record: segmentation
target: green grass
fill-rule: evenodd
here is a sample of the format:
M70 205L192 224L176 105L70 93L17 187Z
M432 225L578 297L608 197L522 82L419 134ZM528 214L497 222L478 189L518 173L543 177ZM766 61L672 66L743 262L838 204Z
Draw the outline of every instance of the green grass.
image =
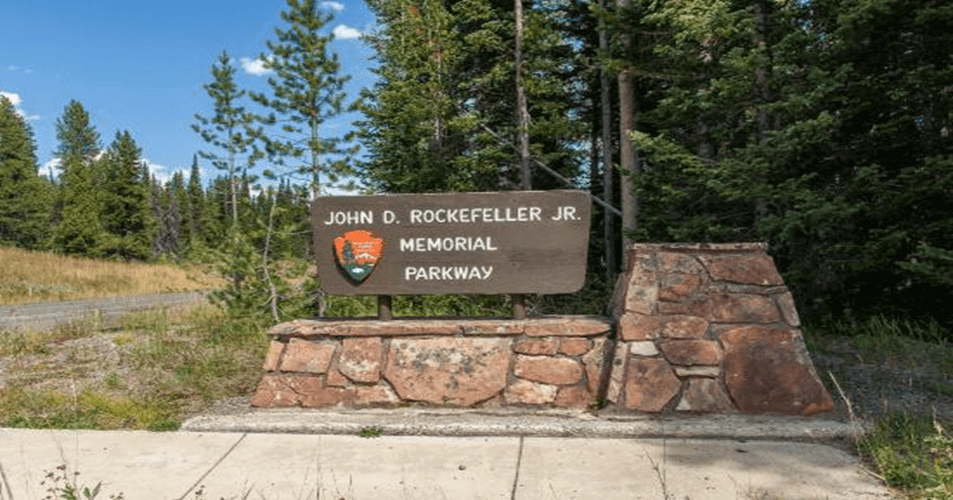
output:
M953 350L950 345L948 334L933 320L919 321L886 317L879 315L860 321L829 321L819 327L805 327L805 339L811 352L849 352L858 362L914 372L929 384L928 388L937 394L953 394ZM915 415L895 412L877 418L869 432L856 440L855 449L872 471L889 486L898 490L907 498L920 500L953 499L953 441L948 432L953 423L931 415Z
M94 324L79 324L47 333L8 333L0 336L0 355L10 356L14 366L7 368L16 375L0 390L0 427L175 430L184 418L218 399L249 394L261 377L261 363L267 347L266 325L249 320L232 320L212 306L201 306L185 312L162 309L134 314L122 319L118 331L104 330ZM110 369L95 382L85 378L99 367L94 357L95 348L63 348L63 341L93 336L112 338L120 356L119 365ZM55 360L65 358L71 366L59 366Z
M876 473L890 486L904 491L911 499L953 499L953 442L942 422L927 416L912 416L905 414L894 414L877 422L873 430L863 437L858 444L858 451L871 465Z

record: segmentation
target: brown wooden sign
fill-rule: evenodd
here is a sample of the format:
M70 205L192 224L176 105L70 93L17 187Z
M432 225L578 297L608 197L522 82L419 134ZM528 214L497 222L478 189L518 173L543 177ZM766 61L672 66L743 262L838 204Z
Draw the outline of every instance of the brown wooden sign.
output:
M581 191L512 191L507 192L320 197L311 206L320 282L326 293L348 295L363 294L392 295L454 293L468 294L523 293L567 293L579 290L584 284L590 220L590 203L588 193Z

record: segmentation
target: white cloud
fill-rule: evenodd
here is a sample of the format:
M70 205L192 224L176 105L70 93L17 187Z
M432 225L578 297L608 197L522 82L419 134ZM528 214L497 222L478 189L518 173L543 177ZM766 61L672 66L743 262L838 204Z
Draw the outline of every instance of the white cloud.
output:
M190 175L191 169L187 168L171 169L163 165L157 164L146 158L142 158L140 161L146 165L150 173L155 179L163 184L168 183L176 173L181 172L186 183Z
M259 76L270 73L273 71L265 67L265 61L259 58L253 59L246 57L240 57L240 64L245 72L255 76Z
M344 5L338 2L332 1L326 1L321 3L321 7L326 8L332 10L336 12L340 12L344 10Z
M44 175L51 172L54 172L53 176L59 176L62 172L62 164L60 158L52 158L43 164L39 172Z
M335 38L342 39L355 39L360 37L361 35L360 31L354 28L343 25L339 25L333 29L333 33Z
M0 96L7 98L13 105L15 107L19 107L22 100L19 94L2 91L0 91Z
M37 115L27 115L20 107L21 102L22 104L22 99L19 94L10 92L0 91L0 96L4 97L11 102L15 109L18 114L25 119L30 120L38 120L40 117Z

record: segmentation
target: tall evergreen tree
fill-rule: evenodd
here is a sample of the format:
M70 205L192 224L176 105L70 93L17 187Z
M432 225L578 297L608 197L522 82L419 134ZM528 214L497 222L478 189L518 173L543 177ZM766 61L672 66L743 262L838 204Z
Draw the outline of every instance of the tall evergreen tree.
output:
M331 187L341 176L351 174L346 157L340 156L348 151L341 148L347 138L334 136L321 129L326 121L343 113L345 94L343 88L350 76L340 74L341 67L337 54L330 51L329 45L333 38L333 33L324 33L334 16L317 0L287 0L287 10L280 11L280 18L287 26L274 28L276 40L265 42L269 53L260 55L267 69L274 71L275 75L267 79L272 94L252 93L251 98L274 111L269 121L280 129L266 137L267 151L276 163L290 168L291 172L306 175L314 196L320 196L324 188Z
M511 189L519 187L522 161L519 146L519 122L514 104L517 100L513 14L512 5L486 0L443 2L434 0L387 0L373 4L381 29L369 37L377 52L379 82L372 91L364 92L362 109L367 117L360 125L367 159L362 166L364 177L375 188L388 191L462 191ZM558 27L559 14L550 4L527 4L521 49L523 70L521 82L525 88L528 114L528 149L535 166L539 161L568 178L579 173L578 142L582 128L570 118L578 101L573 94L580 82L573 44ZM548 174L535 170L531 184L537 188L566 187Z
M62 252L93 256L98 255L102 248L105 236L100 217L100 205L93 182L95 160L100 151L99 134L90 122L89 115L78 101L73 100L65 107L63 115L57 120L56 129L59 143L56 153L63 171L60 191L62 214L54 235L54 247Z
M141 159L141 151L128 131L117 132L101 163L103 182L100 186L102 191L102 224L109 237L103 251L106 255L115 256L129 260L144 260L150 257L157 227L157 223L151 213L150 194L146 189L147 170Z
M658 98L644 116L643 132L633 135L650 168L639 190L646 207L640 234L647 239L703 241L767 240L796 297L812 297L799 304L804 316L887 313L909 315L929 314L953 324L946 308L930 298L948 295L951 288L919 262L938 262L953 243L950 239L953 208L948 195L953 180L947 136L951 125L953 102L947 83L953 72L948 54L935 49L953 42L953 15L938 2L829 0L781 4L752 0L743 2L688 1L659 4L644 18L667 36L651 47L675 66L676 79L653 88Z
M52 208L51 188L37 175L37 162L32 129L7 98L0 94L0 241L30 248L40 247L50 236L49 231L50 212Z
M205 117L199 114L194 115L197 122L191 126L203 139L218 151L198 152L204 158L210 160L215 168L226 172L229 186L231 225L238 224L238 194L240 178L261 156L252 146L261 132L260 127L256 128L256 117L243 106L242 101L247 92L237 86L234 79L236 70L233 59L223 50L219 57L217 64L213 64L210 70L213 81L203 86L213 103L214 114L210 117Z
M206 232L210 227L209 215L206 209L207 203L207 196L204 189L197 155L194 155L188 182L187 192L188 196L188 214L187 218L190 237L188 243L190 251L198 251L208 243L208 236Z
M166 187L170 197L170 205L174 202L178 216L177 226L175 231L176 237L176 256L184 257L189 250L190 243L193 239L192 233L195 229L192 217L191 204L184 175L181 171L177 171L173 175Z

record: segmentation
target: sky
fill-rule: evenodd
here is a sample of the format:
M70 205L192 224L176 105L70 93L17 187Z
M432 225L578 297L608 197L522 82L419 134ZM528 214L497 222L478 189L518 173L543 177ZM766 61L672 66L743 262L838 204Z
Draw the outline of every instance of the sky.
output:
M1 10L4 21L0 36L0 90L28 120L34 132L41 174L55 173L56 122L71 99L82 103L100 136L102 148L108 147L118 132L128 130L142 151L141 155L157 178L167 181L175 171L190 171L194 152L214 150L191 129L195 114L213 116L212 101L202 86L212 81L210 69L224 49L237 63L236 83L243 88L263 92L269 90L259 56L266 50L265 41L275 40L274 27L286 27L278 13L286 8L285 0L164 0L143 2L135 0L33 0L7 3ZM370 72L372 52L359 38L374 26L374 17L361 0L333 0L321 4L335 16L326 28L336 36L330 47L340 57L341 73L353 77L345 88L349 102L357 97L361 88L373 86L375 76ZM360 115L352 113L327 122L322 128L329 135L343 135ZM200 157L204 182L222 174Z

